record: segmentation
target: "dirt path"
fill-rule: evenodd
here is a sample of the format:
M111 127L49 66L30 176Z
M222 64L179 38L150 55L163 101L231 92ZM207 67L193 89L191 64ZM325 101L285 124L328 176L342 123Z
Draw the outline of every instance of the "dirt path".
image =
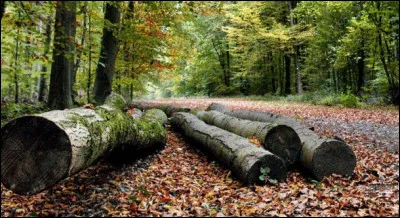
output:
M217 102L225 104L231 109L243 109L255 111L262 111L289 116L304 122L305 126L313 127L317 133L329 137L338 136L345 139L348 143L363 137L364 142L364 146L374 148L382 148L390 151L399 152L399 114L398 110L372 109L373 110L320 106L297 103L280 102L252 101L240 99L221 99L217 98L213 99L200 98L198 99L167 99L147 101L151 103L163 103L192 108L196 107L204 109L212 102Z

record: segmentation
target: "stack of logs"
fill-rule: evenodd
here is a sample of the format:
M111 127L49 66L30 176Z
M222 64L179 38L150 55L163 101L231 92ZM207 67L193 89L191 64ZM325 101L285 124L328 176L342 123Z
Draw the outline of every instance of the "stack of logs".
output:
M284 180L287 175L287 169L298 167L305 169L317 180L321 180L325 177L335 174L346 176L352 176L356 163L356 157L353 151L344 141L325 138L320 136L294 119L288 117L262 112L256 112L241 110L230 110L222 104L212 103L205 111L197 110L190 113L182 112L174 113L171 119L173 125L184 132L186 136L194 140L206 151L210 153L223 164L232 170L241 181L248 184L264 182L258 178L265 168L271 169L268 175L271 179ZM263 148L256 147L245 138L254 137L262 144Z
M28 195L35 194L51 187L63 179L81 171L100 159L120 151L127 153L143 153L155 150L166 144L167 134L164 126L169 116L173 127L181 130L203 150L213 156L233 172L236 177L246 184L263 183L259 176L267 176L271 179L285 181L289 168L300 166L308 170L316 179L320 180L334 173L345 176L351 176L356 165L356 158L351 148L341 140L323 138L291 118L268 113L237 110L230 111L225 105L212 103L206 111L163 105L146 105L140 102L130 102L128 112L123 111L128 108L123 98L112 93L101 106L49 111L38 115L25 116L12 120L1 129L1 180L5 187L19 194ZM256 138L263 146L259 147L249 142L248 137ZM139 110L145 110L144 114Z

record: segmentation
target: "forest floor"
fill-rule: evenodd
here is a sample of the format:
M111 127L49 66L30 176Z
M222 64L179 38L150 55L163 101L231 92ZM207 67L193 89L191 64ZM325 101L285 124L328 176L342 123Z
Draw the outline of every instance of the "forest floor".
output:
M192 108L196 107L204 109L212 102L220 102L233 109L242 109L264 111L290 116L299 120L309 127L313 126L318 134L329 137L338 136L344 139L353 149L357 157L357 164L352 178L343 178L335 175L318 182L296 169L289 172L287 180L275 185L258 185L244 186L230 174L228 170L198 150L196 145L168 127L168 142L165 148L155 153L119 167L103 161L61 182L48 190L32 196L20 196L1 186L1 216L399 216L399 113L397 108L354 109L311 105L298 103L251 101L240 99L166 99L161 100L146 101L153 103L163 103Z

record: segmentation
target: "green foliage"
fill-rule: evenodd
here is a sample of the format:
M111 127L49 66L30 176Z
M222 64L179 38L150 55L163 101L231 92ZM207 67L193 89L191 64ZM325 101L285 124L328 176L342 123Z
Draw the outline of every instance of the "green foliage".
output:
M2 103L1 106L1 126L13 119L24 115L37 114L44 112L49 110L46 105L39 102L37 102L32 104L22 103L17 103L19 104L13 103Z
M346 107L359 107L360 105L359 98L356 96L352 94L349 91L345 94L342 93L339 97L340 104Z

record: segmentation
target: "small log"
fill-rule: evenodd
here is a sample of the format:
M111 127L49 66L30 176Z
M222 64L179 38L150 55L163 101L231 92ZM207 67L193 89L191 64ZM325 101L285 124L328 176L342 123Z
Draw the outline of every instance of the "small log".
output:
M237 135L214 126L208 125L193 114L181 112L177 112L172 116L171 121L172 124L175 128L182 129L186 136L196 141L196 145L200 144L202 148L211 153L219 161L224 165L232 170L232 171L243 183L248 184L261 183L262 181L258 178L261 174L260 169L267 166L271 170L268 176L273 179L281 180L285 180L287 176L287 170L283 161L277 156L264 149L257 147L246 139Z
M213 110L218 111L223 113L231 111L229 109L229 107L228 109L225 105L217 103L211 103L206 110L207 111L211 111Z
M108 155L118 146L126 147L126 150L133 150L139 153L143 148L147 149L165 145L167 138L167 134L162 122L167 119L165 113L158 109L148 110L139 120L135 120L128 114L121 111L126 105L122 97L112 94L106 99L105 104L94 109L78 108L67 110L54 110L37 115L25 116L12 120L1 129L1 180L6 187L16 193L24 195L31 195L47 189L63 179L81 171L99 159Z
M189 112L192 110L189 108L185 108L172 106L172 105L165 104L161 104L155 105L157 104L148 105L150 104L145 104L142 102L136 101L132 101L129 105L130 108L138 108L144 111L149 109L156 108L161 110L165 112L165 114L169 117L171 117L173 113L178 112Z
M212 110L214 111L198 111L196 116L208 124L216 126L241 136L246 137L254 136L263 144L264 148L281 158L285 162L286 166L290 166L298 161L300 156L301 146L300 140L296 132L292 128L285 125L280 125L271 123L252 121L238 118L227 115L218 111Z
M300 163L313 174L318 180L322 180L324 177L328 177L334 173L339 175L350 176L353 174L357 159L351 147L344 142L339 140L331 139L320 136L300 123L296 120L289 117L281 116L274 114L263 112L256 112L244 110L234 110L229 112L225 112L225 114L239 118L255 121L275 123L281 125L286 125L294 129L298 135L303 146L300 155Z

